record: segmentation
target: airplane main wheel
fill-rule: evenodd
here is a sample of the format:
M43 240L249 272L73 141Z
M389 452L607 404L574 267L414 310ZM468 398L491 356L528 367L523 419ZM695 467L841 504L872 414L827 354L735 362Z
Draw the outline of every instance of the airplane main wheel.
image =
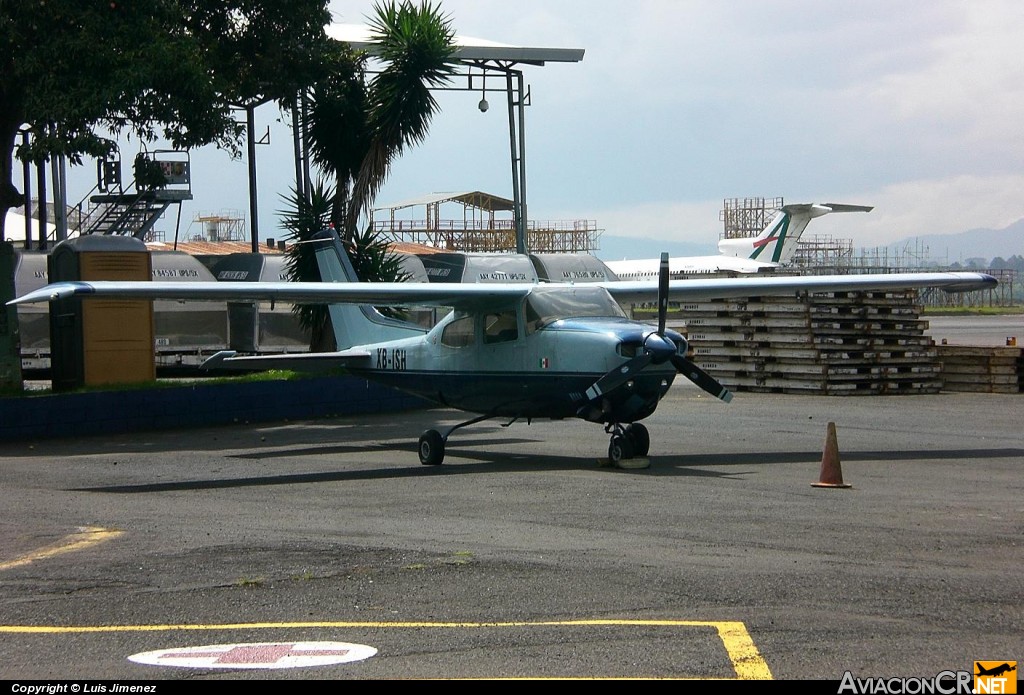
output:
M649 454L650 440L650 436L646 427L640 423L632 423L626 427L626 436L631 442L634 455L640 457L645 457Z
M445 451L445 442L440 433L435 430L428 430L421 435L419 442L419 458L422 465L439 465L443 462Z
M633 449L630 440L622 435L616 434L611 437L608 456L609 460L612 464L617 464L622 460L631 458L633 455Z

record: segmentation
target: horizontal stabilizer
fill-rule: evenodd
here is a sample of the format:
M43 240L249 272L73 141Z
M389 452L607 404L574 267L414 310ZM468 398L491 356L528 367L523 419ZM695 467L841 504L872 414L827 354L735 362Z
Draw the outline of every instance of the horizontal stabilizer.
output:
M856 205L832 203L824 203L823 206L829 208L833 212L869 212L873 210L873 206Z
M371 355L367 350L353 349L331 352L282 354L270 355L238 356L235 351L219 351L201 364L201 369L206 371L221 370L262 371L274 369L310 372L320 372L329 371L352 364L359 364L368 361Z

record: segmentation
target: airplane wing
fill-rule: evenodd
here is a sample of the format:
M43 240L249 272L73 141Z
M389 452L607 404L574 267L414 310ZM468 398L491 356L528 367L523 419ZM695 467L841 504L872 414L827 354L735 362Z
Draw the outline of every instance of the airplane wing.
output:
M512 302L527 295L535 285L528 283L448 283L254 282L75 281L50 284L12 300L8 304L38 303L73 297L110 297L144 299L195 300L280 301L298 303L334 303L382 306L436 306L470 310ZM778 276L675 280L669 283L669 301L686 301L757 296L785 296L800 293L847 291L894 290L934 287L956 292L993 288L998 284L995 278L984 273L966 272L910 273L797 276ZM658 297L658 281L616 281L592 283L546 283L545 287L601 286L622 303L655 302Z
M533 285L525 283L380 283L346 282L239 282L95 281L70 281L50 284L12 300L9 304L38 303L74 297L106 297L175 300L198 300L281 301L295 303L326 303L361 304L379 306L432 306L471 309L515 300L528 294Z
M227 369L232 370L252 370L257 371L275 369L315 372L320 371L330 371L348 366L369 364L371 353L365 350L350 349L341 351L329 352L297 353L248 356L239 356L236 351L230 350L219 351L203 362L202 369L207 370Z
M801 293L902 290L920 288L941 288L951 292L958 292L993 288L999 283L989 274L970 272L927 272L919 273L782 276L747 276L735 278L693 279L674 280L669 283L669 300L678 302L758 296L783 296ZM657 301L657 282L625 282L596 283L606 288L618 301L626 304Z

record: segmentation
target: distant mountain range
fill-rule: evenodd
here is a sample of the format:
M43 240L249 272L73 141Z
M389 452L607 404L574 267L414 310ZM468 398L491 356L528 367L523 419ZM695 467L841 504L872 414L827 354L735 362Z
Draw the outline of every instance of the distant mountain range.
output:
M936 234L911 237L885 247L896 253L904 251L915 252L919 250L926 251L929 259L941 263L964 262L972 258L982 258L989 261L997 257L1008 259L1013 256L1024 256L1024 218L1003 229L978 228L954 234L940 235Z
M913 254L942 265L951 264L955 262L963 263L972 258L983 258L986 262L997 257L1008 259L1012 256L1024 256L1024 218L1003 229L980 228L952 234L938 234L909 237L884 247L894 258L904 254ZM601 249L594 254L602 260L607 261L627 259L656 258L665 250L673 256L700 256L718 254L717 241L705 244L686 242L671 242L602 235L600 242ZM808 237L813 239L813 233L808 231Z

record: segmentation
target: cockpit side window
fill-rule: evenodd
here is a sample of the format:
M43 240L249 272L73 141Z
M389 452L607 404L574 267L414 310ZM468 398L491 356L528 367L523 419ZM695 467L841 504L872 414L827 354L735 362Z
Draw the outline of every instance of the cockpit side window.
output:
M518 338L518 332L516 312L512 310L492 313L484 315L484 343L489 344L513 341Z
M444 329L441 336L441 344L450 347L458 348L463 347L468 347L474 344L474 316L465 316L451 321Z

